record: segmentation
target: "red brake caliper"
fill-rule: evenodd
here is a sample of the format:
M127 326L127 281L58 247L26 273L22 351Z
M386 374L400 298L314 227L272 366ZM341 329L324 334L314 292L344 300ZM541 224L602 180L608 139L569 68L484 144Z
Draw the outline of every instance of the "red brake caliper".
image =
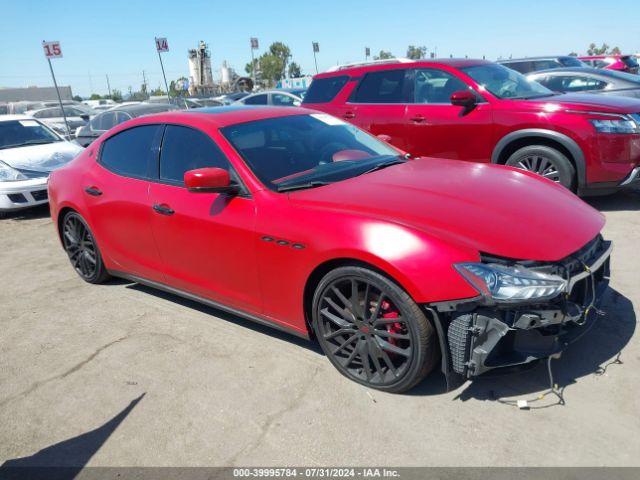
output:
M384 300L381 305L382 318L387 319L393 319L399 317L399 313L396 309L392 307L390 303ZM388 332L398 334L402 333L402 324L399 322L392 323L386 324L386 328ZM389 343L393 345L397 345L397 339L393 338L386 339Z

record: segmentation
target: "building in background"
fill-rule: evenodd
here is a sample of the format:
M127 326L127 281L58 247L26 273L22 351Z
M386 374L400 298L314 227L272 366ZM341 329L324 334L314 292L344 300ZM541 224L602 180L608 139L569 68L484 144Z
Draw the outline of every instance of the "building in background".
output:
M53 87L34 87L18 88L4 88L0 87L0 102L39 101L57 101L58 99L55 88ZM70 86L60 86L59 89L62 100L72 100L73 94Z
M276 84L276 88L297 89L305 89L309 87L312 81L313 76L303 76L305 77L292 78L288 78L282 79Z
M216 94L216 87L214 84L211 66L211 59L209 50L207 45L204 41L200 41L198 48L188 50L189 76L189 94L197 96Z

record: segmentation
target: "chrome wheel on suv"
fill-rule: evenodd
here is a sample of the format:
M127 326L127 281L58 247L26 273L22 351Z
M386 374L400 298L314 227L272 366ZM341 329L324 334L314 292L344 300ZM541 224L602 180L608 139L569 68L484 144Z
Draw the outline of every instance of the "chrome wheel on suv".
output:
M529 171L539 175L563 186L571 190L575 189L575 169L567 157L559 151L551 147L540 145L534 145L521 148L512 154L505 163L506 165Z

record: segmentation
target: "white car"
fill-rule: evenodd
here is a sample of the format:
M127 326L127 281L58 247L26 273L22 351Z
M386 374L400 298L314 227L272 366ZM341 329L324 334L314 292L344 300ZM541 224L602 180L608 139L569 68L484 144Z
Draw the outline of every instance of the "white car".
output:
M46 203L48 199L47 190L47 181L50 172L66 164L84 149L80 146L66 140L38 120L26 115L2 115L0 119L0 216L5 212L27 208Z

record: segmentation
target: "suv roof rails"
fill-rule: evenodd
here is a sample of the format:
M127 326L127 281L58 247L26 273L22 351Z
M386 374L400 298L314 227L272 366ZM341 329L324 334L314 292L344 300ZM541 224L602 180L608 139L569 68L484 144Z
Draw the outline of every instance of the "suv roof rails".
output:
M358 62L349 63L338 65L333 66L326 70L326 72L332 72L356 67L372 65L376 65L392 63L411 63L415 61L404 57L395 58Z

